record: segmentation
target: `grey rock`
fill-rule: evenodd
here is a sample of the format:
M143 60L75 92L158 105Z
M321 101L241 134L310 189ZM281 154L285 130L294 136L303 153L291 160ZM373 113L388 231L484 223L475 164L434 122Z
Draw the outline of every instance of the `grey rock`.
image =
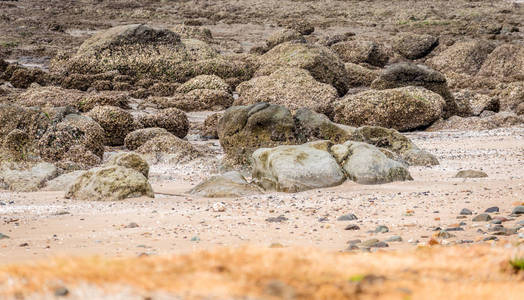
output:
M519 215L524 214L524 206L521 205L516 207L512 210L512 214L517 215Z
M355 216L357 215L351 214L345 214L347 215L343 215L337 218L337 221L349 221L355 220L359 219Z
M401 236L393 236L387 239L386 238L386 242L401 242L403 240Z
M47 182L42 190L47 191L66 191L69 187L78 177L82 175L85 171L79 170L80 171L75 171L63 174Z
M58 170L55 165L45 162L35 164L31 167L27 168L22 164L12 163L7 163L0 166L0 182L2 182L11 190L21 192L33 192L43 187L46 182L58 176Z
M495 207L490 207L485 210L485 213L490 213L499 212L499 207L493 206Z
M265 221L272 223L278 223L283 222L288 220L288 218L283 215L279 215L278 217L271 217L266 219Z
M229 197L239 197L249 195L262 193L263 191L258 186L248 183L246 179L238 171L232 171L219 175L210 177L197 185L188 192L191 194L210 198Z
M483 213L476 216L472 219L472 221L477 222L486 222L491 220L492 219L490 215L488 214Z
M464 208L460 211L460 215L472 215L472 211L466 208Z
M360 230L360 227L358 225L354 224L349 224L351 225L347 225L344 229L345 230Z
M374 233L385 233L389 232L389 228L387 226L381 225L375 228Z
M455 178L481 178L488 177L488 176L485 172L476 170L460 170L455 176Z

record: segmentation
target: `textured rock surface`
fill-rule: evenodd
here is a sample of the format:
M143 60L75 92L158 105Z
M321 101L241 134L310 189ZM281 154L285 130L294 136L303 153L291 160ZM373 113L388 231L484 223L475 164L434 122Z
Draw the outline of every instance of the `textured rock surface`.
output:
M382 44L373 41L365 40L352 40L334 44L331 47L344 62L359 63L367 63L374 66L383 67L389 60L389 56Z
M186 136L189 129L189 122L187 116L184 112L179 109L175 108L168 108L159 111L155 113L141 113L136 117L136 121L139 127L146 128L163 128L178 137L183 138Z
M488 56L495 48L494 44L490 42L481 40L470 40L472 41L457 42L436 56L428 60L427 63L438 70L446 72L464 73L470 75L475 75L478 71Z
M118 107L112 106L95 106L87 115L97 122L105 130L106 141L108 145L115 146L123 145L126 135L134 129L134 124L132 115L128 112Z
M331 148L336 159L342 166L346 173L349 179L362 184L377 184L398 181L413 180L410 174L405 166L398 162L388 158L377 148L371 145L363 143L350 141L343 144L335 145Z
M348 76L343 63L330 49L323 46L290 42L286 42L278 45L260 57L260 67L255 74L259 76L271 74L280 67L292 67L301 68L309 71L311 75L319 82L331 84L337 89L339 95L344 95L348 89Z
M524 76L524 48L522 45L512 44L503 44L494 49L487 57L480 69L478 74L481 76L493 76L507 81L512 79L523 80Z
M166 129L157 127L148 128L140 129L130 132L126 137L124 141L125 147L130 150L135 150L141 146L149 140L159 136L172 135Z
M402 131L411 130L430 125L435 121L439 119L442 113L445 102L441 96L435 93L420 87L404 87L394 89L365 91L354 95L348 95L336 102L333 114L333 120L338 123L354 126L370 125L396 129Z
M237 88L239 98L235 101L235 105L245 105L254 104L258 102L267 102L273 104L282 105L293 111L302 108L308 108L318 112L326 113L331 108L332 104L337 98L337 91L331 85L318 82L306 70L297 68L280 68L268 76L259 76L241 84Z
M77 178L75 182L70 185L66 193L66 198L71 198L81 200L99 200L109 201L122 200L126 198L145 196L153 198L154 194L150 184L145 176L141 173L133 169L126 168L121 166L105 166L100 168L94 168L87 171Z
M174 164L183 163L187 163L206 155L206 149L193 145L189 142L181 139L173 135L166 135L164 136L158 136L149 140L137 149L136 152L141 154L149 163L170 163Z
M118 153L112 156L109 160L106 165L111 166L113 165L133 169L143 174L147 179L149 175L149 164L139 155L130 151L129 153Z
M401 33L394 38L393 45L393 49L399 53L404 57L410 59L418 59L423 57L430 53L438 44L438 38L430 35L426 34Z
M43 187L46 182L58 176L58 170L54 164L42 162L27 166L23 164L9 163L5 163L0 166L0 183L2 183L10 190L20 192L33 192Z
M273 148L263 148L259 149L253 153L253 176L265 189L288 192L297 192L310 189L335 186L341 184L345 179L344 173L331 154L327 151L330 145L329 142L321 141L294 146L281 146Z
M230 197L238 197L261 193L262 191L258 186L248 183L244 177L238 172L232 171L219 175L213 176L200 183L189 191L190 194L211 198Z

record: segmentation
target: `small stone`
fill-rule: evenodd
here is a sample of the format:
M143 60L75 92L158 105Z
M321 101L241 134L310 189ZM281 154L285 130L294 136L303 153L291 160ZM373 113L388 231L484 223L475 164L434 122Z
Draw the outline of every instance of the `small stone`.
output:
M348 221L357 220L358 218L353 214L345 214L347 215L343 215L337 218L337 221Z
M10 237L2 233L0 233L0 240L3 239L9 239Z
M487 230L491 232L504 230L504 226L496 224L496 225L488 227L490 228Z
M284 216L285 215L281 215L277 217L271 217L266 219L265 221L274 223L278 223L283 222L288 220L289 219Z
M437 234L437 237L442 239L446 239L451 238L456 236L444 230L443 230L441 231Z
M379 242L373 245L373 247L378 248L382 248L389 247L389 246L386 242L382 241Z
M354 224L349 224L351 225L347 225L344 229L345 230L360 230L360 227L358 225Z
M472 221L477 222L483 222L490 221L492 219L490 215L485 213L475 216L472 220Z
M346 249L347 250L357 250L360 248L354 244L350 244Z
M356 240L351 240L346 243L350 244L354 244L352 245L356 244L360 244L362 241L359 239L354 239Z
M26 242L21 244L20 243L19 247L27 247L30 245Z
M502 220L499 219L495 219L490 222L493 224L502 224Z
M485 210L485 213L490 213L499 212L499 207L493 206L495 207L490 207Z
M124 227L126 228L136 228L140 226L136 223L134 222L133 222L129 223L129 224Z
M377 227L374 231L374 233L385 233L389 232L389 228L387 226L381 225Z
M391 237L387 239L386 238L386 242L400 242L402 241L402 237L400 236L393 236Z
M453 227L449 228L446 228L445 231L463 231L465 230L461 227Z
M472 211L466 208L464 208L460 211L460 215L472 215Z
M524 206L522 205L515 207L512 212L513 215L519 215L524 214Z
M377 239L370 239L368 240L367 240L363 242L362 242L360 246L364 248L370 248L372 247L379 242L381 242Z
M68 295L69 294L69 290L67 288L63 287L59 287L55 289L54 294L57 297L63 297Z
M495 236L489 236L485 238L484 237L483 241L489 241L493 240L495 241L499 239Z
M455 176L455 178L481 178L488 177L488 176L485 172L476 170L460 170Z
M197 236L193 236L191 239L191 241L196 242L200 241L201 239Z
M226 210L226 206L225 203L221 202L217 202L212 205L212 208L215 213L216 212L224 212Z

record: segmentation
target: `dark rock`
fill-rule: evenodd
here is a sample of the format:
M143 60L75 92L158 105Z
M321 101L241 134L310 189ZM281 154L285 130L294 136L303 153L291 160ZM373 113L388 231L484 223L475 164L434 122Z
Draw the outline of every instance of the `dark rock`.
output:
M351 225L347 225L344 229L345 230L360 230L360 227L358 225L354 224L349 224Z
M277 217L271 217L266 219L265 221L274 223L278 223L283 222L288 220L289 219L284 216L285 215L281 215Z
M522 205L520 206L518 206L513 209L512 212L513 215L520 215L524 214L524 206Z
M466 208L464 208L460 211L460 215L472 215L472 211Z
M472 221L477 222L483 222L490 221L492 219L490 215L488 214L483 213L476 216L472 219Z
M490 207L485 210L485 213L490 213L499 212L499 207L493 206L495 207Z
M359 219L355 216L357 215L351 214L345 214L347 215L343 215L337 218L337 221L349 221L355 220Z
M381 225L377 227L374 231L376 233L385 233L389 232L389 228L387 226Z

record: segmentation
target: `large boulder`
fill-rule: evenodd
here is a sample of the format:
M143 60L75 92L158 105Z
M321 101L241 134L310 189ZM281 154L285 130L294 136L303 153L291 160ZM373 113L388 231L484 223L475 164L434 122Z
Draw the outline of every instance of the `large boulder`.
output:
M487 111L498 112L500 109L500 103L499 98L483 94L473 92L469 90L462 90L453 94L458 106L458 115L465 117L470 116L479 116L482 112Z
M215 75L199 75L189 80L177 88L177 92L183 93L187 93L193 90L200 89L217 90L221 90L225 92L230 92L231 88L223 79Z
M200 135L205 138L212 139L218 139L218 124L220 119L223 115L223 113L215 113L213 114L208 116L205 120L200 129Z
M10 190L20 192L33 192L43 187L47 181L58 176L58 170L56 166L50 163L43 162L39 163L27 165L23 163L3 163L0 167L0 187L4 187Z
M186 136L189 129L189 122L187 116L184 112L179 109L175 108L168 108L159 111L155 113L142 113L136 116L137 127L142 128L163 128L170 132L178 137L183 138Z
M300 141L329 140L334 143L342 143L351 139L351 138L356 128L332 122L326 115L312 111L308 109L302 108L295 112L294 117L296 128L295 132L297 136L297 140Z
M521 105L524 103L524 81L520 81L518 82L514 82L509 84L502 89L498 92L498 96L500 103L500 109L509 111L511 110L515 110Z
M399 53L404 57L408 59L419 59L424 57L430 53L434 48L438 46L439 42L438 38L427 34L401 33L396 36L393 41L393 49Z
M132 152L126 153L119 153L112 155L106 165L110 166L112 165L117 166L121 166L127 168L133 169L141 173L147 178L149 177L149 165L141 156L137 154Z
M136 170L116 165L90 169L77 178L75 182L70 185L66 193L65 197L81 200L104 200L109 201L122 200L126 198L145 196L153 198L154 194L152 188L147 179L144 175Z
M234 98L230 92L219 89L194 89L184 94L176 94L171 97L153 97L148 99L148 101L156 104L160 108L177 108L186 111L199 111L210 110L217 111L225 109L231 106L234 102Z
M232 197L238 197L261 193L262 191L258 186L248 183L246 179L238 171L231 171L220 175L213 176L200 183L189 191L189 193L194 195L211 198Z
M347 125L354 126L370 125L391 128L401 131L413 130L419 128L431 125L434 121L438 120L442 114L445 103L444 99L440 95L420 87L404 87L400 88L383 90L371 90L352 95L348 95L336 102L334 106L333 119L335 122Z
M479 40L473 40L469 41L457 42L436 56L426 61L432 67L443 72L447 72L464 73L470 75L476 75L482 65L490 53L495 49L495 45L489 41Z
M267 190L273 190L287 192L298 192L311 189L329 187L338 185L345 181L345 177L343 171L334 158L328 151L330 144L325 141L320 141L301 145L289 146L286 145L273 148L263 148L256 150L253 154L253 178Z
M382 44L373 41L365 40L352 40L333 44L331 48L344 62L357 63L366 63L374 66L381 67L385 66L389 60L389 56L385 48Z
M37 106L41 107L46 106L52 107L71 106L76 106L85 93L75 90L64 89L60 87L52 86L42 86L35 84L33 84L24 92L17 96L17 103L21 105L29 107L33 106Z
M153 127L151 128L145 128L136 130L129 133L124 140L124 144L127 149L131 150L135 150L151 139L161 136L173 135L163 128Z
M267 50L271 49L280 44L286 42L294 41L297 42L305 43L306 41L304 37L297 31L293 29L289 29L285 28L275 32L270 35L266 40L266 44Z
M281 67L293 67L308 70L313 78L320 82L330 84L336 88L339 95L344 95L348 89L348 77L343 62L328 48L318 45L290 42L286 42L276 46L272 49L260 57L259 61L260 67L256 72L256 76L269 75Z
M67 114L62 121L50 127L38 142L37 147L42 158L49 161L54 162L60 161L66 159L79 164L83 164L91 166L98 163L103 156L104 151L105 131L99 124L89 117L75 114ZM91 157L86 161L84 156L79 157L74 155L77 151L86 154L92 153L86 156ZM97 156L98 160L92 157L92 155Z
M170 28L171 30L177 34L182 38L187 39L196 39L204 41L211 41L213 38L211 31L207 28L196 26L191 26L183 24L178 24Z
M517 80L524 80L524 48L522 45L512 44L503 44L494 49L487 57L477 75L489 77L495 77L500 79L512 81Z
M272 147L284 144L296 144L295 134L294 132L295 126L293 118L290 112L287 108L281 106L264 103L259 103L249 106L234 106L226 110L218 125L218 134L221 145L226 155L226 159L230 161L234 164L248 164L252 154L256 149L264 147Z
M332 104L337 98L337 90L328 84L318 82L312 77L308 71L298 68L280 68L268 76L259 76L241 84L237 88L239 98L235 101L234 105L245 105L254 104L258 102L266 102L285 106L292 111L302 108L308 108L318 112L326 113L331 108Z
M107 144L111 146L118 146L123 145L126 135L134 129L134 123L132 115L127 111L115 106L97 106L87 113L87 115L97 122L104 130Z
M446 102L444 108L444 113L443 117L446 118L457 113L457 105L448 87L445 76L439 72L422 65L418 65L410 63L400 63L392 65L384 70L378 78L371 83L371 88L376 89L388 89L409 86L421 86L442 96Z
M430 131L453 130L488 130L503 127L522 126L524 123L524 116L520 116L512 112L503 111L486 117L468 117L466 118L458 116L454 116L445 120L440 120L432 124L427 130Z
M410 173L404 165L389 158L377 148L371 145L364 143L349 141L343 144L335 145L330 148L337 162L341 164L349 179L361 184L378 184L399 181L412 180Z
M374 80L378 78L380 74L380 70L373 69L356 64L352 63L345 63L345 67L347 71L349 80L348 82L350 87L355 87L370 86Z
M179 164L188 163L198 158L205 157L207 154L208 150L181 139L173 135L163 135L150 139L138 148L135 151L143 156L142 157L152 164L160 163Z
M33 107L28 108L11 104L0 104L0 141L13 130L16 129L22 130L28 134L30 139L33 140L41 138L51 124L51 120L48 114L39 108Z

